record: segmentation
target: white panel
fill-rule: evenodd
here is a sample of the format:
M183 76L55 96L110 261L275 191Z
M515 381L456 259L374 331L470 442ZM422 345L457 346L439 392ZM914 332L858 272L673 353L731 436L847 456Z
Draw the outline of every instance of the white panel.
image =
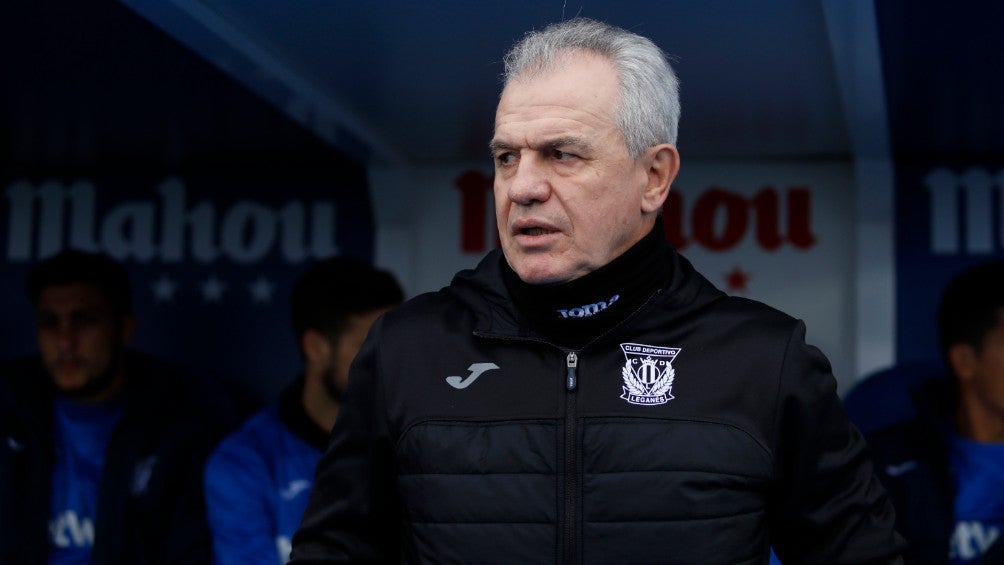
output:
M855 371L858 379L895 363L895 261L894 238L894 175L891 157L880 50L873 0L827 0L823 4L835 64L854 154L857 236L856 328L857 352Z

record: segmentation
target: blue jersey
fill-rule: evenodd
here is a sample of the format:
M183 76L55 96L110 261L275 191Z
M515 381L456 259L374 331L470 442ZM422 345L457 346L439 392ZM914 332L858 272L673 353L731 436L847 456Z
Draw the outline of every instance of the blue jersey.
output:
M951 440L950 466L956 489L955 506L955 522L950 544L950 560L955 565L980 563L984 553L998 541L1004 531L1004 478L1004 443L984 443L953 436Z
M124 404L120 401L96 404L80 404L57 396L54 409L54 436L55 460L52 474L49 522L49 564L89 564L94 543L94 525L97 517L98 495L106 452L112 433L122 414Z
M266 408L249 418L239 430L222 441L208 460L204 478L208 517L212 533L214 562L223 565L235 563L273 565L285 563L289 556L292 536L299 524L307 503L316 465L327 439L327 434L308 421L300 403L301 379L284 393L279 405Z

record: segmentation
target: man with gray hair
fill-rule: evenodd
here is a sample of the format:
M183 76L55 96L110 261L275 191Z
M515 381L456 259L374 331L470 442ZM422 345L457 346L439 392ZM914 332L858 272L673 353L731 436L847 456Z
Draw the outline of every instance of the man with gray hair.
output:
M826 358L804 342L804 324L761 304L723 295L665 242L659 214L680 164L675 143L679 109L677 80L663 53L648 39L602 23L576 18L527 35L507 54L505 85L499 101L491 147L495 164L495 205L502 250L490 252L474 270L460 272L446 289L414 298L375 325L351 370L349 387L327 451L318 466L311 500L293 542L292 563L382 562L451 563L766 563L772 545L785 563L898 563L903 543L893 530L894 513L872 471L861 437L844 417Z

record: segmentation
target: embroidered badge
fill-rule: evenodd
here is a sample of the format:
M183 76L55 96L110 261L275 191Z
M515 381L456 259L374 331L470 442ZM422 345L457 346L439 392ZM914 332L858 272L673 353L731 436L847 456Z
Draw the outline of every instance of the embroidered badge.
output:
M664 404L675 397L671 394L675 373L671 363L680 351L680 348L670 348L631 343L623 343L621 347L626 358L622 371L623 383L623 394L619 397L632 404L648 406Z

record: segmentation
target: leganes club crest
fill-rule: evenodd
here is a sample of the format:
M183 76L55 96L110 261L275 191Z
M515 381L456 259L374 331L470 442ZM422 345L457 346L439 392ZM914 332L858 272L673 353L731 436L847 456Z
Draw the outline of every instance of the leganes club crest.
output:
M621 347L626 358L622 371L623 381L623 394L619 397L631 404L647 406L664 404L675 397L671 393L675 372L671 363L680 351L680 348L670 348L631 343L623 343Z

